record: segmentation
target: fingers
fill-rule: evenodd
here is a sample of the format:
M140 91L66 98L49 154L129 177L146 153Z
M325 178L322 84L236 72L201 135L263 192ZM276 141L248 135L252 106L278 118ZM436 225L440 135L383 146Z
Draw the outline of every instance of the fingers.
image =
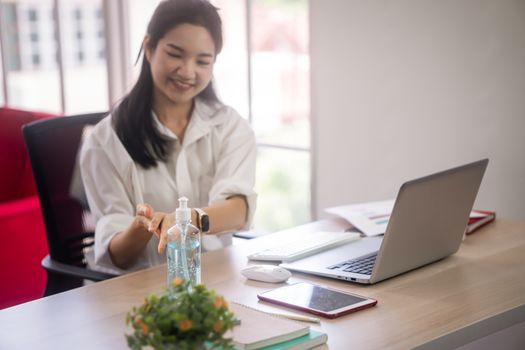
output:
M150 221L148 228L149 231L154 234L159 238L162 226L162 225L165 215L165 213L160 213L158 212L154 214Z
M168 213L166 214L165 214L163 219L159 227L161 230L166 231L170 228L175 225L175 221L176 221L174 213Z
M143 227L147 229L150 223L150 220L144 216L138 215L135 218L136 221Z
M149 219L151 219L154 213L152 206L146 203L141 203L137 205L136 210L136 215L144 216L145 217Z
M167 243L167 231L162 231L164 232L161 232L159 240L158 251L159 254L163 254L165 250Z
M136 217L147 230L159 238L159 242L158 249L159 254L163 254L165 250L167 243L167 229L173 225L174 215L167 214L162 212L155 212L152 207L152 206L146 203L142 203L137 205L136 210Z
M167 243L168 239L167 238L167 231L173 226L175 221L175 217L174 213L162 213L163 215L162 219L160 221L157 226L157 229L159 240L158 250L159 254L163 254L165 250Z

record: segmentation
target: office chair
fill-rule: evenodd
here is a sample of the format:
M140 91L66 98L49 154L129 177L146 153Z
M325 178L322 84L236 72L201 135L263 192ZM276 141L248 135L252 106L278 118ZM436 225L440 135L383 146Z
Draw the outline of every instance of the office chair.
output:
M87 249L93 249L95 224L87 205L78 165L78 155L84 131L87 126L96 124L108 113L94 113L82 115L52 118L33 122L23 126L22 130L34 176L41 207L47 238L49 253L42 261L42 265L46 271L48 278L45 292L46 296L82 286L85 280L100 281L116 276L110 274L92 270L87 267L86 256Z

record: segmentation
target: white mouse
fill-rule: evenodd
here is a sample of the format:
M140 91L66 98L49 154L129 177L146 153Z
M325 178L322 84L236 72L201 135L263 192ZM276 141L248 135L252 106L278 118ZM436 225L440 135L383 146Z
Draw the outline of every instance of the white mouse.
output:
M281 267L274 265L251 265L241 270L241 274L247 278L253 280L265 282L277 283L286 281L292 275L291 272Z

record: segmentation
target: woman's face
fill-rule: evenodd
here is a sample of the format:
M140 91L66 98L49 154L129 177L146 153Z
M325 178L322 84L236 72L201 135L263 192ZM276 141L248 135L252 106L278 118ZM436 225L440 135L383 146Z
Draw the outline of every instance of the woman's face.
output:
M190 24L181 24L168 31L159 41L155 49L148 49L149 38L144 39L146 58L150 63L154 86L154 97L158 103L162 101L177 104L184 104L189 102L207 86L212 78L215 58L215 46L212 38L207 30L203 27Z

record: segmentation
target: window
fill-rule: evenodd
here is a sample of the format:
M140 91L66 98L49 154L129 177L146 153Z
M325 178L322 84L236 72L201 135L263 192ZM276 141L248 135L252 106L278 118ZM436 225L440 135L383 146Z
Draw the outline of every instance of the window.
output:
M96 28L95 31L95 37L93 38L95 46L98 48L98 52L97 56L98 60L105 64L106 55L105 29L103 13L101 7L98 7L95 11L95 17L94 24Z
M40 65L40 55L36 53L32 55L32 61L33 65L37 67L38 66Z
M79 63L82 63L84 60L84 52L82 51L78 51L77 54L77 59Z
M244 2L245 7L239 6L239 0L214 0L214 4L220 8L224 28L225 46L217 62L215 74L220 95L224 102L231 105L249 119L256 134L258 146L256 189L259 194L254 226L258 232L272 232L310 221L310 213L309 88L308 23L308 0L249 0Z
M74 18L77 20L81 20L82 18L82 10L79 8L75 8L74 13Z
M254 226L256 230L264 232L272 232L310 221L310 152L259 146L258 151L256 184L259 195Z
M3 88L3 84L0 84L0 103L5 104L6 104L5 97L5 93ZM5 65L4 65L1 70L0 73L0 79L4 80L4 69ZM2 53L1 49L0 51L0 55Z
M16 108L34 109L51 112L60 112L60 82L55 57L57 47L53 35L54 22L49 13L52 8L53 0L26 0L24 1L13 1L1 4L2 39L4 47L3 57L6 69L3 77L7 88L4 92L6 103Z
M138 76L140 65L135 63L139 52L142 46L147 24L159 0L152 1L134 0L128 0L129 23L129 27L127 28L129 37L129 55L127 58L132 65L132 74L135 78Z
M216 78L216 88L222 101L236 109L242 116L249 120L250 119L249 72L249 63L247 33L247 9L241 1L229 0L211 1L219 10L223 24L224 47L221 53L218 57L214 74Z
M29 21L34 22L36 22L38 19L38 14L36 9L31 8L31 9L28 10L28 17Z
M219 93L223 101L232 106L249 119L257 137L258 147L256 189L259 194L254 226L258 232L272 232L310 221L309 85L308 24L308 0L246 0L241 7L238 0L216 0L212 1L220 10L224 28L225 46L217 62L215 73Z
M103 0L70 0L66 1L60 0L61 10L63 14L70 14L69 20L62 21L61 32L66 39L62 46L62 55L64 62L64 102L66 114L76 114L103 111L109 110L107 63L105 55L100 55L100 51L105 49L105 31L103 19L91 14L102 13L103 5Z
M33 31L30 35L30 41L33 42L37 42L39 41L39 37L38 33L34 32Z
M5 50L2 56L6 72L19 70L21 65L20 55L18 46L19 40L18 31L17 29L18 21L15 4L9 3L0 3L1 9L0 13L2 16L0 19L0 25L2 25L2 37L4 50Z
M252 125L256 133L259 145L257 177L257 189L260 194L255 223L257 229L272 232L310 221L310 178L309 67L308 40L308 0L252 0L250 10L250 47L251 97Z
M251 19L252 23L251 36L251 57L252 87L253 123L260 140L265 143L305 148L309 148L309 65L308 44L307 1L271 0L257 0L252 2Z
M103 23L98 16L91 16L91 22L84 13L102 13L102 0L12 0L0 3L1 8L2 42L4 49L2 53L5 70L3 76L7 90L3 92L4 101L11 106L26 109L68 114L83 113L108 110L107 75L105 56L98 53L105 48L105 37Z

